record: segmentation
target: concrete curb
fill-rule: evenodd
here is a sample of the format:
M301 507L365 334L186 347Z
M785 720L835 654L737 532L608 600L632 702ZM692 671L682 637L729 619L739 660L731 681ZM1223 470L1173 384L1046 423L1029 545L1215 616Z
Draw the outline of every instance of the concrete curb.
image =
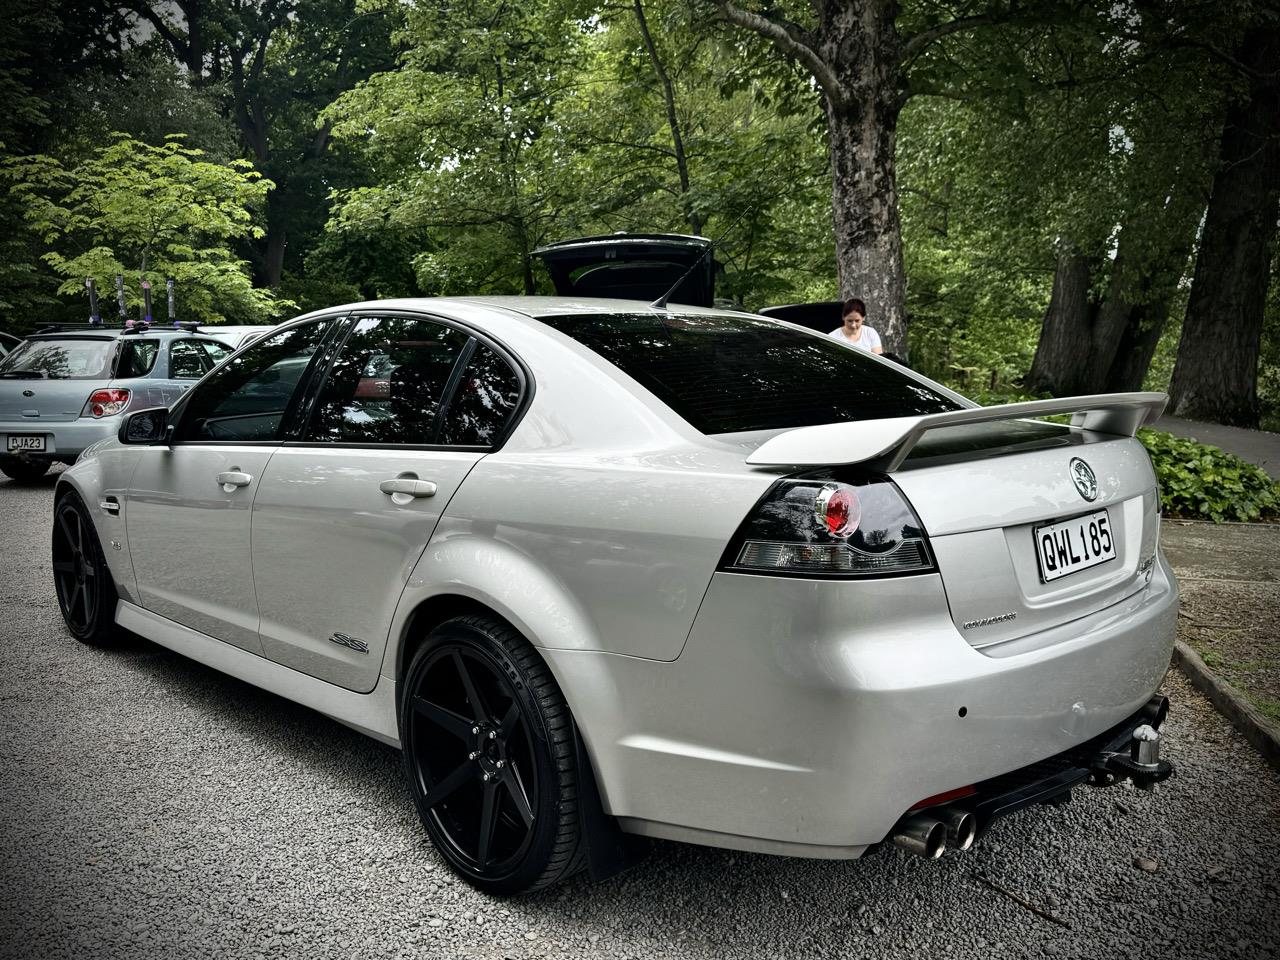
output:
M1280 729L1252 706L1238 689L1212 672L1197 653L1182 640L1176 640L1172 660L1186 675L1193 685L1213 703L1251 745L1255 747L1274 768L1280 771Z

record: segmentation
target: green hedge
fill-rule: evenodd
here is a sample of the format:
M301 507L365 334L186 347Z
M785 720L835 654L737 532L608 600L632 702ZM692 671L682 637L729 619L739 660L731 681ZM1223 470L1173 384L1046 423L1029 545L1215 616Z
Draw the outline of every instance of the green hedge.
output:
M1137 435L1150 453L1160 486L1162 507L1166 516L1217 522L1236 521L1280 520L1280 485L1259 467L1214 447L1151 429L1143 429Z

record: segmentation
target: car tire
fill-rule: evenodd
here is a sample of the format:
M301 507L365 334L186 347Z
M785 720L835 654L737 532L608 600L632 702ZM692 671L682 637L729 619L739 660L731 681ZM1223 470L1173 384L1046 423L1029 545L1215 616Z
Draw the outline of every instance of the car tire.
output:
M17 483L32 483L45 476L50 466L50 462L37 460L26 460L15 457L0 457L0 473L4 474Z
M73 492L68 492L55 503L52 548L54 583L60 609L70 632L79 641L92 646L111 646L118 640L119 630L114 619L118 595L91 518L81 498Z
M511 895L542 889L566 879L585 866L585 851L579 809L579 785L573 721L563 695L543 660L529 643L507 624L481 616L462 616L436 626L416 652L406 673L399 713L402 750L413 799L428 835L454 871L475 887L490 894Z

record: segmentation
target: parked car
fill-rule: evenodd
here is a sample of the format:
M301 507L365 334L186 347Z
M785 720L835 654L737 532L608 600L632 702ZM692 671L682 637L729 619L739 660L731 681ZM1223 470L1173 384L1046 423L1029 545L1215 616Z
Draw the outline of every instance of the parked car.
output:
M967 846L998 817L1031 803L1064 800L1076 784L1131 778L1145 787L1171 774L1156 734L1168 705L1156 692L1169 665L1177 611L1177 584L1160 551L1156 476L1134 432L1164 409L1164 394L1136 393L983 407L902 367L792 325L747 314L606 300L501 297L372 302L305 315L240 351L170 406L128 413L117 438L100 441L57 480L52 553L56 591L70 634L89 644L110 644L118 625L401 748L413 801L440 854L466 881L495 894L536 890L586 867L600 877L624 865L636 836L807 857L854 858L885 841L930 857ZM1072 412L1071 426L1025 418Z
M273 329L272 325L233 325L213 324L201 328L201 332L206 336L220 340L234 350Z
M673 303L709 307L714 305L715 279L719 265L710 254L712 243L707 238L674 234L617 234L578 238L549 244L534 250L532 255L542 261L550 275L556 293L563 296L655 301L679 284L669 297Z
M51 329L31 336L0 361L0 472L17 481L30 482L44 475L54 462L73 463L84 449L102 438L115 436L125 411L170 403L232 350L224 342L186 329L85 327Z

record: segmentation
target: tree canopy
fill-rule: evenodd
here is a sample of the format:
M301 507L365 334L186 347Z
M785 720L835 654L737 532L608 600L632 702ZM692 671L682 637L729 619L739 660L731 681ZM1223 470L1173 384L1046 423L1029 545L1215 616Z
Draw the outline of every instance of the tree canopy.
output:
M12 187L1 199L0 301L15 317L82 313L82 272L158 266L182 275L192 309L232 319L260 318L288 300L303 308L366 297L549 290L533 251L546 242L617 230L694 232L717 240L718 294L743 308L856 295L872 304L871 322L914 367L982 396L1167 387L1179 362L1178 396L1198 415L1280 426L1277 350L1275 126L1276 0L1144 0L1143 4L920 0L535 0L522 4L441 0L65 0L56 6L18 0L0 30L0 84L10 108L0 122L0 147ZM247 219L177 210L186 176L209 177ZM1179 343L1189 309L1197 329L1221 331L1205 364L1179 360ZM147 246L138 223L157 214L175 231ZM90 210L93 192L115 198ZM1231 394L1217 406L1192 399Z

